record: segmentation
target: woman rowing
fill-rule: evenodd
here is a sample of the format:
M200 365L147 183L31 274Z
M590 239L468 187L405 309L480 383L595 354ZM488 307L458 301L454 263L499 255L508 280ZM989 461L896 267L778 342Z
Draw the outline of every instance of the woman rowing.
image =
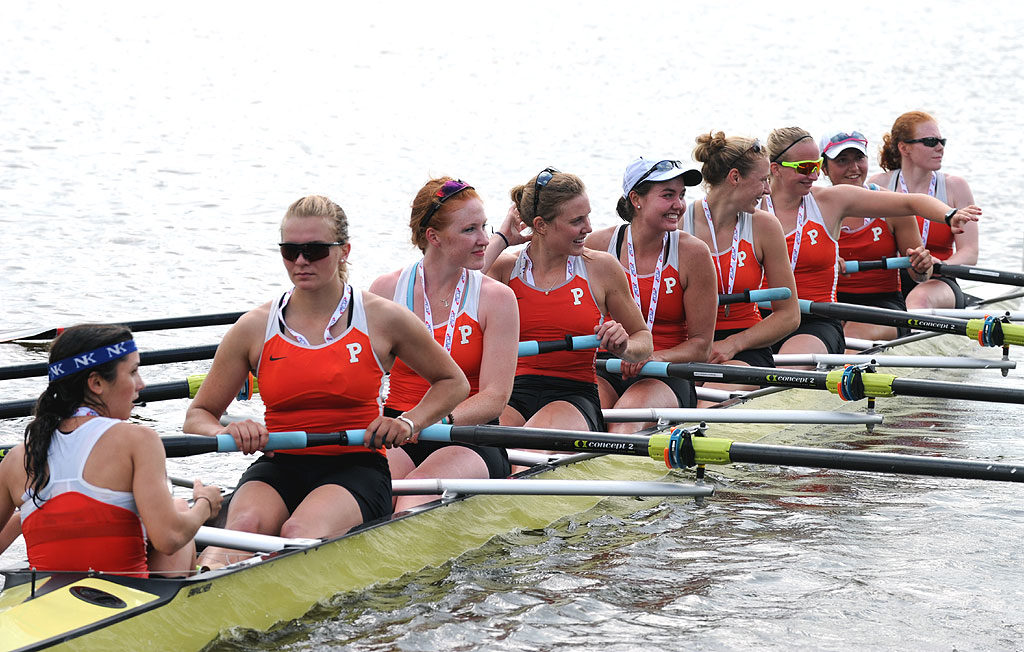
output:
M610 254L584 248L584 240L590 232L590 203L580 178L548 167L524 185L516 186L510 193L514 203L500 231L496 233L488 247L489 259L506 246L530 242L516 255L507 252L498 257L487 273L512 288L518 301L520 321L519 339L546 341L561 339L567 335L597 334L601 347L626 362L639 363L651 357L653 341L636 304L632 298L620 265ZM594 366L595 351L566 351L520 358L511 398L501 418L502 424L583 430L604 430ZM533 229L528 241L520 232L526 224ZM633 375L639 365L634 363L626 375Z
M138 374L139 358L130 330L123 326L81 325L67 329L53 341L49 357L49 384L36 403L33 418L26 427L24 443L13 448L0 463L0 522L7 523L15 508L19 508L30 567L40 570L67 571L98 571L146 577L151 573L182 577L196 567L194 537L200 526L219 512L222 500L219 488L194 481L192 508L172 498L166 482L166 460L162 443L155 430L126 422L144 384Z
M471 186L447 176L427 181L413 200L410 224L413 242L424 256L413 264L377 278L369 290L411 309L462 369L470 383L470 396L457 405L445 421L462 425L496 423L511 393L517 356L519 322L515 296L508 287L481 274L488 238L484 231L486 217L482 200ZM388 461L393 478L505 478L511 472L506 452L502 448L417 441L388 451ZM414 408L430 386L400 359L392 368L384 414L391 417ZM431 500L431 496L398 496L396 512Z
M230 434L241 451L250 454L266 446L269 431L330 432L365 428L365 440L347 445L281 451L260 457L244 473L228 507L227 528L290 537L325 537L338 535L363 522L383 517L392 512L391 480L384 449L414 441L419 429L446 416L468 394L468 384L459 368L408 310L380 297L354 289L346 281L349 250L347 218L341 207L324 196L307 196L290 205L282 221L280 251L293 288L281 296L243 315L222 339L206 380L186 413L185 431L207 435ZM395 418L380 416L380 381L398 356L431 385L420 402ZM223 427L218 420L250 373L258 375L261 395L266 407L266 426L247 419ZM223 563L233 557L209 548L202 556L207 564Z
M878 161L885 172L872 176L871 181L885 188L901 193L926 193L962 212L973 208L974 199L970 188L963 178L940 172L946 139L942 136L934 118L924 112L912 111L898 117L889 133L884 135ZM916 213L921 239L934 258L948 264L973 265L977 263L979 244L977 225L969 222L960 229L952 229L946 224L934 224L922 219L921 213ZM963 308L966 304L966 298L955 279L937 275L919 285L906 274L901 274L902 289L908 308Z
M729 294L758 289L762 286L789 288L792 295L789 299L772 301L772 313L763 319L755 303L742 303L718 307L711 362L763 367L774 367L771 346L798 326L799 318L793 274L788 264L783 233L778 222L769 214L756 208L768 189L769 166L764 149L757 140L743 137L727 137L720 131L698 136L692 158L701 162L706 198L687 207L681 228L701 239L711 250L717 277L717 291ZM721 388L736 389L731 385L714 385Z
M763 198L764 207L777 217L786 233L787 245L800 299L816 302L834 302L838 275L838 242L841 223L845 216L876 217L916 214L941 223L948 222L957 232L969 221L976 221L981 212L975 205L958 210L928 195L877 192L850 185L814 187L823 159L817 145L808 132L797 127L772 130L767 142L771 172L771 194ZM773 349L782 353L841 353L846 349L843 328L839 320L804 313L799 327Z
M845 261L877 260L905 255L911 259L910 275L917 282L923 282L931 276L932 261L928 251L924 249L915 221L911 216L879 218L848 217L843 218L839 238L840 274L837 285L837 298L840 302L906 311L906 305L900 289L899 270L871 270L845 275ZM823 170L833 185L850 185L867 187L867 139L858 131L840 131L821 137L820 146L823 157ZM845 322L844 333L846 337L874 340L890 340L910 331L889 326L852 322ZM871 184L870 189L880 189L877 185Z
M626 224L600 230L588 236L584 244L593 249L604 250L616 257L628 276L633 298L652 333L654 350L649 360L668 362L706 362L710 354L715 325L716 294L713 290L715 272L707 246L697 238L678 229L685 202L686 187L699 184L702 178L699 171L686 167L680 161L639 158L629 164L623 176L623 191L615 210ZM619 408L657 407L695 407L696 399L693 384L686 379L631 377L599 370L597 382L603 406ZM635 431L641 424L613 424L610 430Z

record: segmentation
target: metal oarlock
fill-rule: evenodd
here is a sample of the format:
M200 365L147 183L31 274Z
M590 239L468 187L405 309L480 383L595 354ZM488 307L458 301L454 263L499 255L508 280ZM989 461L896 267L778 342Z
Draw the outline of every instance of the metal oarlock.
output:
M1009 352L1010 348L1009 345L1004 343L1002 349L1002 361L1009 361ZM1010 323L1009 313L1004 313L1004 314L1000 321L1005 324ZM1001 373L1003 377L1007 377L1009 369L1005 368L1001 368Z

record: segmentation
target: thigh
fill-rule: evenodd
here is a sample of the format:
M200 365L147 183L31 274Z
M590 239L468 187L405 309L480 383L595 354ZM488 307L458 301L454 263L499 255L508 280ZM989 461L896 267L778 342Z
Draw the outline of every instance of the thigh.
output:
M931 279L923 283L919 284L910 291L906 298L907 309L953 308L956 304L956 295L950 285L939 279Z
M318 538L338 536L364 521L359 503L349 490L341 486L333 484L326 484L316 488L307 496L281 528L281 537L307 537Z
M566 401L560 400L549 403L536 412L524 425L530 427L586 431L590 429L587 420L576 406Z
M274 487L262 481L247 481L234 491L229 502L225 527L229 529L276 535L289 515L289 511L282 497Z
M625 392L615 404L615 408L627 409L634 408L656 408L661 407L670 408L683 407L679 402L676 392L667 384L658 379L646 378L633 383Z

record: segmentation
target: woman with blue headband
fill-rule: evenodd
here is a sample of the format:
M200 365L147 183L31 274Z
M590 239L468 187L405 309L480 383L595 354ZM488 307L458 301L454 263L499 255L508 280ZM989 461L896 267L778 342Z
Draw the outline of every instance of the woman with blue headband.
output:
M138 375L139 357L130 330L123 326L80 325L68 329L54 340L50 353L49 384L36 403L33 420L25 427L25 439L0 461L0 521L5 523L19 507L30 567L42 570L102 571L146 577L150 572L181 577L195 567L194 535L202 524L220 512L221 489L195 481L191 509L173 499L166 483L165 452L157 433L150 428L125 422L144 383Z

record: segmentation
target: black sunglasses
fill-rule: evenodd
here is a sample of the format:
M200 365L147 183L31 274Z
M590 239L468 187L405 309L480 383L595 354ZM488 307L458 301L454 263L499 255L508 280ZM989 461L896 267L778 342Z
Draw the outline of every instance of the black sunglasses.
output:
M683 162L676 160L661 160L653 166L637 180L637 182L632 186L631 191L635 189L649 177L656 172L661 172L670 170L674 168L683 169Z
M459 180L448 180L434 194L438 199L434 200L420 221L420 228L425 229L434 215L448 199L462 191L473 187Z
M281 242L279 246L282 257L287 260L293 262L301 255L309 262L313 262L324 258L328 256L331 246L339 246L345 244L342 242L315 242L299 243Z
M927 147L933 148L940 144L946 146L947 138L929 137L924 137L902 141L908 144L920 143L925 145Z
M542 189L550 182L553 177L553 175L560 171L552 167L547 167L537 175L535 183L533 206L533 217L537 216L539 201L539 197Z
M747 153L752 151L757 154L761 154L763 150L760 141L755 138L752 144L744 150L730 162L727 169L730 170L735 168L736 163L740 161Z

